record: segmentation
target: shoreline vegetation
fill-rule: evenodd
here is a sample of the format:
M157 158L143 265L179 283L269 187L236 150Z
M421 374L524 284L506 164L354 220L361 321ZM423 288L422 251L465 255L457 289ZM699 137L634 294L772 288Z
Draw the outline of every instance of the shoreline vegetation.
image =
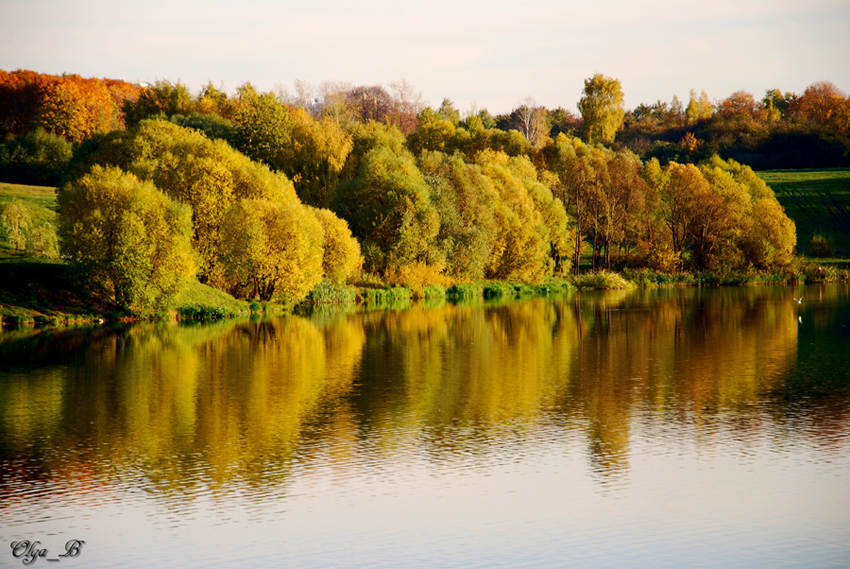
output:
M622 272L606 271L592 272L537 284L497 281L462 284L446 287L429 285L420 289L379 284L373 281L366 285L339 285L326 280L319 284L306 299L294 305L238 300L226 293L196 282L180 293L165 311L143 316L134 315L91 297L70 278L70 266L61 262L48 262L32 259L0 259L0 267L4 275L0 293L0 320L4 329L26 326L56 326L73 324L165 320L189 321L234 318L253 318L301 311L328 305L347 305L380 308L407 306L417 302L451 302L455 303L554 297L580 291L735 286L792 285L850 283L850 259L814 259L798 258L793 265L782 270L769 272L747 272L663 273L647 269L626 269Z
M324 85L317 97L258 91L248 82L229 95L209 84L195 96L183 85L161 80L151 85L0 69L0 317L5 325L157 319L209 319L283 313L315 304L394 305L413 302L462 302L546 296L578 290L850 282L850 183L850 98L829 82L813 83L801 96L770 89L761 101L742 91L718 102L692 92L687 107L676 99L625 111L620 81L598 74L586 80L577 116L561 108L549 110L528 99L509 114L493 116L485 109L461 114L447 98L437 109L426 106L408 83L379 86Z

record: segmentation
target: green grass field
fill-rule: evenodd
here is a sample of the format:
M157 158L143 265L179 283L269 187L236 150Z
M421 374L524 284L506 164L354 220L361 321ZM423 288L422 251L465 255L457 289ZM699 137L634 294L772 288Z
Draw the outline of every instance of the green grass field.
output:
M4 183L0 182L0 211L8 203L18 199L34 213L34 221L40 224L44 222L55 224L57 203L56 196L56 189L51 187L31 186ZM0 229L0 258L19 257L24 253L15 251L7 236L4 232Z
M797 252L805 255L813 234L820 233L831 238L835 248L836 256L850 258L850 168L838 169L810 170L783 170L761 171L757 173L774 191L778 200L785 209L787 215L796 222L798 240Z

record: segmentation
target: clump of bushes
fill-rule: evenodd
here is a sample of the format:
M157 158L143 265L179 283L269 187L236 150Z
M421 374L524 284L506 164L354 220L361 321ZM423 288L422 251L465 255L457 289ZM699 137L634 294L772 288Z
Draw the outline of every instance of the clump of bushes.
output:
M57 186L72 157L72 145L61 137L39 128L19 138L10 137L4 142L0 142L0 181L11 183L45 186Z
M352 303L356 301L357 294L355 290L342 284L326 278L319 282L307 296L303 303L311 304Z
M633 288L634 284L626 280L620 274L605 270L601 271L575 276L575 284L578 289L592 289L605 290L626 289Z
M834 247L832 239L830 237L820 233L815 233L812 237L807 250L808 257L819 258L828 258L834 256Z
M357 298L360 302L367 303L384 303L398 301L409 301L412 297L409 289L401 287L393 287L391 288L362 288L357 291Z
M456 284L446 289L446 296L454 300L465 300L483 298L483 287L479 284Z

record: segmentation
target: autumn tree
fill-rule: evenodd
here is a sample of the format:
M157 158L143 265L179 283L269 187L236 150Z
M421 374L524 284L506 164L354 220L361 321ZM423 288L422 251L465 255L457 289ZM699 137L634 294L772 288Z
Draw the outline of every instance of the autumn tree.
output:
M451 100L447 98L444 98L439 108L435 112L438 118L450 122L453 126L457 126L460 121L460 113Z
M59 230L62 253L68 257L90 289L101 294L123 308L134 311L162 310L194 277L197 266L191 243L191 209L168 198L154 186L118 169L95 166L90 173L63 187L58 194Z
M815 123L824 126L831 126L840 132L845 132L850 124L850 100L847 95L831 82L821 81L810 85L798 99L796 108L799 113Z
M606 269L611 269L611 249L614 244L623 244L628 238L633 243L637 242L639 229L637 218L643 211L645 203L646 185L642 177L642 165L639 158L631 152L621 151L608 161L608 185L603 187L605 212L604 217L603 243L604 249L604 265Z
M297 193L302 202L315 207L328 208L333 204L335 190L347 158L353 147L353 140L350 134L344 130L334 121L328 118L315 119L304 109L298 108L290 111L283 138L277 140L274 160L270 166L286 175L292 180Z
M536 211L540 213L543 224L547 231L542 234L547 241L548 255L553 263L551 266L552 274L563 276L569 273L572 268L574 239L571 221L560 198L555 196L549 183L550 177L544 172L539 172L530 159L525 156L513 157L508 160L508 165L513 175L521 181L532 200Z
M324 232L319 222L307 207L297 202L283 203L260 199L242 199L229 210L222 221L219 246L217 251L227 287L234 295L266 301L275 299L285 304L292 304L303 300L322 278Z
M433 262L434 240L439 229L439 218L430 201L429 190L411 154L405 150L394 151L389 145L377 144L360 159L356 175L350 180L341 183L337 193L334 211L349 223L352 233L361 241L366 269L373 272L401 271L407 264Z
M529 142L533 146L539 146L549 134L548 113L544 107L538 106L532 98L528 96L523 103L512 112L513 127L521 133Z
M574 225L574 240L572 270L578 275L580 257L585 238L589 238L593 246L595 263L599 262L599 254L602 249L602 228L600 224L604 211L604 188L609 181L609 177L607 169L608 153L601 149L588 146L578 139L561 134L543 148L540 155L546 170L552 173L552 193L564 203Z
M597 73L592 77L585 80L584 85L583 95L578 104L578 108L583 120L584 138L591 143L601 142L606 143L613 142L617 132L622 128L625 114L624 105L624 97L620 81Z
M485 275L492 279L538 282L554 273L555 261L550 254L551 242L550 230L526 183L532 180L529 175L523 176L517 169L517 163L505 153L487 150L478 154L475 161L490 180L504 206L494 210L497 229L493 249Z
M496 221L498 215L497 210L503 206L494 186L478 165L467 163L460 154L448 155L441 152L424 151L419 156L418 164L429 187L431 200L440 217L439 232L436 238L436 244L446 261L445 275L458 282L478 281L484 279L496 239L498 229Z
M710 160L700 165L701 170L717 191L724 192L729 197L735 198L732 202L735 246L740 250L742 262L751 264L762 269L784 266L791 262L796 244L796 229L793 221L788 218L772 190L750 167L731 160L725 161L714 155ZM723 262L733 264L734 260L727 257Z
M759 120L762 116L764 110L761 102L756 101L754 97L751 93L744 91L736 91L717 105L716 114L725 119L736 121L748 124L755 120Z
M232 105L227 93L216 87L211 81L202 87L196 99L195 106L198 112L205 115L210 114L215 114L224 117L232 116Z
M419 124L418 129L407 137L407 147L417 156L423 151L432 151L449 152L455 149L454 139L458 129L455 123L448 119L442 117L440 113L427 108L419 114Z
M322 271L325 278L337 283L343 283L361 269L363 262L360 245L353 236L347 222L337 216L331 211L327 209L313 209L312 213L319 222L323 231L323 256Z
M167 118L175 114L188 115L196 109L197 105L187 86L179 81L175 85L168 80L162 79L157 81L152 85L144 87L135 100L127 100L122 109L128 126L133 126L145 119L154 117Z
M689 101L685 112L686 122L689 124L694 124L701 120L710 119L713 115L714 109L704 89L698 97L693 89L690 92Z
M392 97L381 85L374 85L372 86L361 86L351 89L346 95L346 101L354 116L361 122L375 121L378 122L386 122L393 110L394 104Z
M394 81L389 84L390 91L394 101L393 110L390 115L389 120L390 124L395 124L406 136L415 131L418 126L418 115L424 107L423 97L422 92L417 90L406 80L402 80Z

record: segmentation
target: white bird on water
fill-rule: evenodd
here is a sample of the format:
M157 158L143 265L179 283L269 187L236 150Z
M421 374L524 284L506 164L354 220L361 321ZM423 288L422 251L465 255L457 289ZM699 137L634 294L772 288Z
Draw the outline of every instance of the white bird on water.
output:
M801 297L799 299L792 297L794 301L801 305L803 297L801 294Z

